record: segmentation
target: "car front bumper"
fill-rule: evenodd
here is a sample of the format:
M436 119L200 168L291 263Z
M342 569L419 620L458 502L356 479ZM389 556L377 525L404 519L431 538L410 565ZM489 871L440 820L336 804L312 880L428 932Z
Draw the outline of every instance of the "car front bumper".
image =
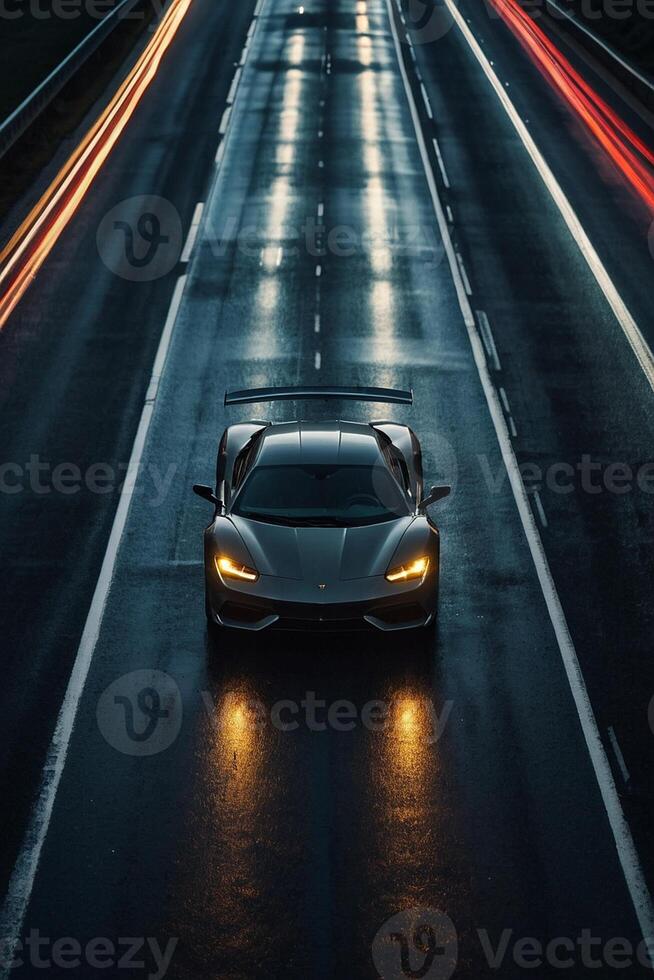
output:
M253 631L268 630L331 631L376 630L386 632L419 628L429 625L436 615L438 592L438 576L435 570L421 583L392 584L380 577L338 583L332 587L327 586L319 597L311 594L319 589L296 581L275 579L263 575L255 585L228 587L209 570L207 574L208 613L215 624L230 628Z

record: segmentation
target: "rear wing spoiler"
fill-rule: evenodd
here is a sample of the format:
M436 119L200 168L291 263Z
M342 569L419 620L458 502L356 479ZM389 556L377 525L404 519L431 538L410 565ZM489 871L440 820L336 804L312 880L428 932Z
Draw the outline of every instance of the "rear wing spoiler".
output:
M271 387L225 392L224 405L229 406L271 401L294 400L351 400L413 405L413 390L408 390L373 387L323 386L291 386L289 387Z

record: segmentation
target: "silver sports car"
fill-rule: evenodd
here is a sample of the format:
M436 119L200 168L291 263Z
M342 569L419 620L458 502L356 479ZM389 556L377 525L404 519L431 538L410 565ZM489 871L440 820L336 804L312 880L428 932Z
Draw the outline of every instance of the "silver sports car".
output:
M204 534L206 611L210 626L256 631L266 629L376 629L386 631L430 626L436 616L439 580L439 532L426 513L428 506L450 493L450 487L434 487L424 495L420 444L409 426L389 421L361 422L331 421L247 422L229 426L222 435L217 458L216 489L196 484L193 491L214 505L214 519ZM412 404L412 392L392 389L320 387L268 388L227 393L224 405L299 399L337 399Z

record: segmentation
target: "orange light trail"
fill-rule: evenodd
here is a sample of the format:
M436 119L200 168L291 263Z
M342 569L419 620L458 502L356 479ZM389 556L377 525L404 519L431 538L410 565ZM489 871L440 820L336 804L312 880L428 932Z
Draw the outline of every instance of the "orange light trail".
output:
M654 153L590 86L542 30L534 22L516 0L491 0L494 7L523 45L533 57L546 76L574 110L633 188L650 209L654 213Z
M172 0L171 5L144 51L105 109L59 172L52 183L0 253L0 330L36 276L40 268L76 211L135 111L142 97L157 73L161 62L193 0Z

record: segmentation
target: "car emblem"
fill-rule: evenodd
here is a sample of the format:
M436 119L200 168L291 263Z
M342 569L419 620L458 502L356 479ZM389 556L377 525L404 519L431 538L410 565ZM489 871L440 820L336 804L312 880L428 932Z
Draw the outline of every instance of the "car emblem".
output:
M325 590L326 588L326 584L318 584L318 588L321 590Z

